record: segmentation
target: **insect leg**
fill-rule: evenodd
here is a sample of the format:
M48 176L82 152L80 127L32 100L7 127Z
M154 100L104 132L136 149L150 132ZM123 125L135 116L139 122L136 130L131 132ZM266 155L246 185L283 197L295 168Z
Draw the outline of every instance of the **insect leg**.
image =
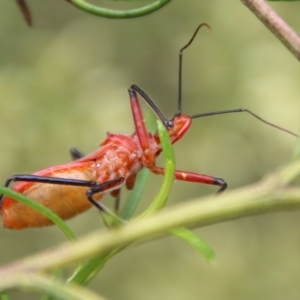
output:
M17 174L8 178L5 183L5 187L9 186L9 185L12 181L15 182L21 181L28 182L37 182L41 183L58 184L64 185L83 186L90 187L96 185L96 181L92 181L73 179L56 177L44 176L35 175L31 174Z
M73 160L76 160L81 158L85 156L83 153L76 148L72 147L70 150L70 153Z
M110 192L111 196L114 198L115 198L114 208L114 212L117 213L119 212L120 204L120 197L121 189L119 188L120 189L116 189Z
M28 174L17 174L8 178L3 186L7 187L9 186L11 182L21 182L19 181L28 182L35 182L53 184L65 185L78 186L87 187L91 187L96 185L96 181L92 181L73 179L64 178L52 177L43 176ZM4 195L0 195L0 204L2 200Z
M117 214L118 213L120 205L120 193L121 189L116 189L112 191L111 192L111 196L115 198L115 205L114 210ZM85 156L83 153L76 148L72 147L70 150L71 155L74 161L75 160L79 159Z
M121 185L124 183L125 179L124 177L120 177L120 178L115 179L99 184L96 185L87 190L86 193L88 200L97 208L101 211L102 211L113 216L119 220L123 222L122 220L121 220L100 203L96 201L93 197L93 195L100 192L102 193L111 191L120 190Z
M148 132L147 132L144 118L139 101L137 95L136 91L131 88L127 91L129 92L131 107L132 112L134 121L135 129L137 135L141 146L143 150L144 151L148 149L149 147L149 143Z
M177 180L200 183L212 185L216 185L220 187L217 193L220 193L224 191L227 187L227 183L221 178L219 178L203 174L182 171L180 170L176 170L174 175ZM165 170L164 168L156 167L156 166L151 168L151 171L156 174L164 174Z
M17 174L7 179L5 183L5 187L8 187L11 182L21 181L30 182L35 182L53 184L66 185L86 187L91 187L86 192L87 198L92 204L100 210L109 214L121 221L118 217L113 214L106 208L95 200L94 200L92 196L97 193L101 192L102 193L111 191L120 188L124 182L126 178L122 177L108 181L98 184L94 181L90 181L74 179L61 178L41 176L28 174L23 174L19 175ZM0 195L0 207L2 200L4 195Z

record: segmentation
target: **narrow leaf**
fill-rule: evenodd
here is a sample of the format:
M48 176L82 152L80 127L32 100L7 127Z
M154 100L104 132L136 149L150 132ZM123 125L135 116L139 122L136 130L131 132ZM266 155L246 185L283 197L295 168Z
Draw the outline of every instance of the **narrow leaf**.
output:
M180 227L175 229L171 230L172 234L182 239L199 252L204 255L204 256L208 261L213 262L215 259L215 253L212 247L208 244L202 239L196 235L191 231L184 227Z
M0 194L3 194L8 196L38 211L42 214L48 218L61 229L63 233L67 236L69 240L75 240L77 239L74 233L73 232L67 225L64 221L49 209L35 201L28 198L23 195L16 192L8 188L2 187L0 187Z

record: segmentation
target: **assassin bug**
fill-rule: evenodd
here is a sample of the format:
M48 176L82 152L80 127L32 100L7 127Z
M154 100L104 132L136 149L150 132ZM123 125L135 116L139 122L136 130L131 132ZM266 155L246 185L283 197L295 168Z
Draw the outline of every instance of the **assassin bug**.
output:
M109 212L99 201L104 194L109 192L117 198L124 183L128 189L133 189L137 173L144 167L156 174L164 175L164 168L155 166L155 161L162 150L158 134L153 134L147 131L139 101L138 94L142 97L166 127L172 143L178 142L189 128L193 119L213 115L240 112L246 112L263 122L276 128L297 136L291 132L268 122L246 109L237 109L197 114L190 116L181 113L182 53L193 41L197 33L202 26L210 27L204 23L199 25L190 40L179 52L179 86L178 109L173 118L167 119L147 94L136 85L132 85L128 90L135 128L135 132L131 135L108 133L106 139L100 144L100 148L91 154L84 156L76 149L71 152L75 161L66 164L48 168L31 174L15 175L7 179L5 186L9 186L10 182L17 182L12 189L42 204L50 209L63 219L68 219L86 210L94 205L101 211ZM0 200L1 210L4 227L12 229L21 229L29 227L40 227L53 224L50 220L35 210L9 197L1 195ZM220 186L218 192L222 192L227 188L227 184L223 179L201 174L176 170L175 179Z

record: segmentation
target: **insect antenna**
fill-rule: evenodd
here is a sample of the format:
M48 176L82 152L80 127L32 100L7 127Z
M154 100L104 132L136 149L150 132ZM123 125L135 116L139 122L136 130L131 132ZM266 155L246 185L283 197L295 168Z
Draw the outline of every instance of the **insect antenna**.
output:
M196 29L193 35L187 44L180 49L179 54L179 66L178 90L178 109L176 114L174 115L177 116L181 115L181 111L182 95L182 69L183 51L187 48L188 48L195 38L197 34L201 27L205 26L206 27L209 29L211 29L211 28L208 24L204 23L201 23Z
M293 132L274 124L267 121L251 111L247 109L241 108L237 108L239 109L234 109L218 111L197 114L190 116L193 119L208 116L218 115L222 114L233 113L246 112L262 122L268 125L285 132L292 135L296 137L300 137L298 135ZM187 44L180 49L179 54L179 68L178 89L178 108L177 112L174 116L179 116L181 115L182 105L182 67L183 55L183 51L191 45L201 27L205 26L209 29L212 29L211 28L208 24L204 23L201 23L196 29L193 35Z
M218 111L204 113L196 114L191 116L192 119L209 116L224 114L231 113L235 113L246 112L248 113L257 119L266 124L280 130L290 134L296 137L300 137L298 135L293 132L274 124L267 121L262 118L256 114L251 111L247 109L241 108L237 108L239 109L234 109Z

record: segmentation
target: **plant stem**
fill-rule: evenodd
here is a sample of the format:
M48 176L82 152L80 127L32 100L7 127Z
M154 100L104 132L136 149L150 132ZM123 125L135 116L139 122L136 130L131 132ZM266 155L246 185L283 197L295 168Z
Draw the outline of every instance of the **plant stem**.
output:
M99 255L115 248L120 247L134 241L151 237L164 235L172 229L182 226L195 226L200 227L245 217L278 211L295 210L300 209L300 188L287 186L286 184L294 180L296 175L300 173L300 166L299 161L296 161L278 172L272 174L261 182L247 187L231 191L215 197L206 197L202 199L196 199L166 210L160 212L143 219L130 222L125 226L116 229L109 232L101 232L97 231L72 244L68 243L41 253L32 257L18 261L11 265L3 266L0 270L0 278L13 276L17 273L41 271L48 270L67 265L76 261L95 255ZM0 280L0 290L7 288Z
M134 18L143 16L151 13L161 8L170 2L172 0L159 0L147 5L140 8L128 10L117 10L109 9L97 6L89 3L84 0L65 0L68 2L72 4L78 8L92 14L106 18L122 19L127 18Z
M284 44L297 59L300 60L300 38L296 33L277 13L263 0L241 0L243 4L244 4L255 14L258 19L260 19L265 26Z

